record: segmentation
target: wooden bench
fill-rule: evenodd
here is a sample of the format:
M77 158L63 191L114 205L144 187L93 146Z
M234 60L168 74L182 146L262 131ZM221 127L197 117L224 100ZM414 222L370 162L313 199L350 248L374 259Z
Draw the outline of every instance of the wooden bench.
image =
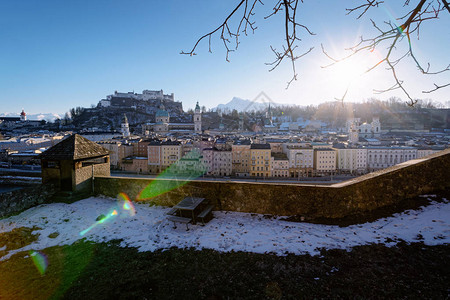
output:
M176 216L170 215L169 217L168 215L168 220L173 222L174 224L174 228L176 228L176 224L174 223L178 222L181 223L185 223L186 225L187 230L189 230L188 223L189 223L193 220L190 218L188 218Z
M172 208L165 214L170 215L174 215L177 211L177 209L176 208Z
M205 224L205 220L206 218L208 222L209 221L208 218L210 216L211 212L214 207L214 205L210 204L212 205L209 205L196 217L202 221L203 225Z

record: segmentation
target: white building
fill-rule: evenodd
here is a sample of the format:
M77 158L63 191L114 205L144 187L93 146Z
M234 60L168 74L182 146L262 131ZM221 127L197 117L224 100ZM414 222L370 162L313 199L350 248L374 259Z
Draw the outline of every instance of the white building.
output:
M347 120L346 125L346 130L349 135L353 132L352 131L356 129L359 135L359 137L368 138L375 137L379 137L381 133L381 125L380 121L378 117L374 117L371 123L361 123L361 122L360 118L352 118ZM353 139L354 141L354 136Z
M96 143L100 144L103 148L109 150L110 162L110 166L114 168L118 168L120 166L121 160L122 158L119 159L119 148L121 144L121 142L115 141L100 141Z
M0 149L7 149L17 151L37 150L41 148L47 148L52 146L61 140L56 138L55 140L51 137L46 137L30 137L16 138L12 138L8 140L0 140Z
M155 123L148 123L142 124L142 133L147 136L152 132L152 131L159 134L167 134L170 132L180 132L185 133L194 131L194 132L199 134L202 133L202 114L198 102L197 103L193 117L194 121L193 123L170 123L170 116L168 111L166 111L163 104L160 105L160 109L156 112L155 117Z
M111 101L106 99L101 99L99 103L100 107L110 107L111 105Z
M417 148L409 147L368 147L367 150L368 170L373 171L386 168L409 160L417 158Z
M361 174L367 171L367 148L344 148L342 149L336 149L337 153L337 168L340 172L349 173L356 174L354 173Z
M430 155L439 151L440 150L435 150L431 148L425 148L421 147L423 148L418 148L417 154L417 158L422 158L426 156Z
M314 168L314 150L311 146L304 144L292 144L290 145L283 146L283 151L286 155L288 159L289 163L289 172L291 177L311 176Z
M324 148L316 148L318 149L314 149L314 164L315 170L317 175L321 174L325 175L328 174L332 174L336 172L336 168L337 154L335 150L334 149Z
M272 165L271 170L271 177L289 177L289 161L286 155L282 153L272 153L271 162Z
M163 100L174 101L174 93L168 94L164 94L162 89L158 91L154 90L145 90L141 93L143 94L137 94L137 99L148 100Z

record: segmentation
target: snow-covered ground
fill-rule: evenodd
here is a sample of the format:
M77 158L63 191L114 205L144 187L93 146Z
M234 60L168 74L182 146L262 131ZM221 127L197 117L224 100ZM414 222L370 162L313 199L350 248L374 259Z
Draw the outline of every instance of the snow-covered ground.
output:
M122 202L107 198L92 197L72 204L58 203L38 206L27 210L19 215L0 220L0 232L7 232L19 227L40 227L32 233L39 234L38 240L20 249L10 251L4 256L0 260L8 259L14 253L26 250L40 250L51 246L71 244L83 238L97 242L103 242L115 239L123 239L122 246L136 247L141 251L151 251L173 247L192 247L198 249L206 248L226 252L233 250L260 253L271 252L281 256L288 253L301 254L318 254L320 248L330 249L334 248L349 249L354 246L375 243L383 243L389 246L395 245L400 239L409 242L423 241L427 245L445 244L450 242L450 203L445 198L443 202L434 202L417 210L409 210L391 217L380 219L374 222L343 227L303 223L296 223L284 221L279 218L266 218L262 215L232 212L214 212L214 218L204 226L190 224L187 232L185 224L179 224L175 230L173 223L168 221L165 213L170 209L162 207L151 207L147 204L135 203L135 212L128 202ZM103 214L106 218L96 222L97 217Z

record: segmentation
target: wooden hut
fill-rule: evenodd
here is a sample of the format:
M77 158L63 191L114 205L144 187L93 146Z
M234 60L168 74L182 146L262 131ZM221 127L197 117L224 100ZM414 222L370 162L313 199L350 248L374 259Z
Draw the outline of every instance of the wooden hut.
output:
M54 182L59 185L61 190L66 191L83 191L90 190L92 185L92 178L97 175L110 176L110 168L109 151L97 144L77 134L74 134L55 145L44 152L40 155L42 170L42 183Z

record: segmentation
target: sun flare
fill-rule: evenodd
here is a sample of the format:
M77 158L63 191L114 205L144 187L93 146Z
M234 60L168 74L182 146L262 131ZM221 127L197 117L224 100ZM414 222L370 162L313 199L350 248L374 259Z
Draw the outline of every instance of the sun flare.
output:
M339 62L334 65L329 67L330 76L334 85L339 88L346 88L364 74L368 68L367 66L368 62L366 62L361 59L348 59Z
M372 90L376 86L375 78L371 73L378 73L374 70L368 73L367 72L368 70L376 65L379 61L377 54L372 52L370 53L364 53L364 55L353 56L337 62L336 63L325 68L326 72L327 85L336 96L336 98L342 97L348 90L353 94L359 94L360 90L368 88Z

